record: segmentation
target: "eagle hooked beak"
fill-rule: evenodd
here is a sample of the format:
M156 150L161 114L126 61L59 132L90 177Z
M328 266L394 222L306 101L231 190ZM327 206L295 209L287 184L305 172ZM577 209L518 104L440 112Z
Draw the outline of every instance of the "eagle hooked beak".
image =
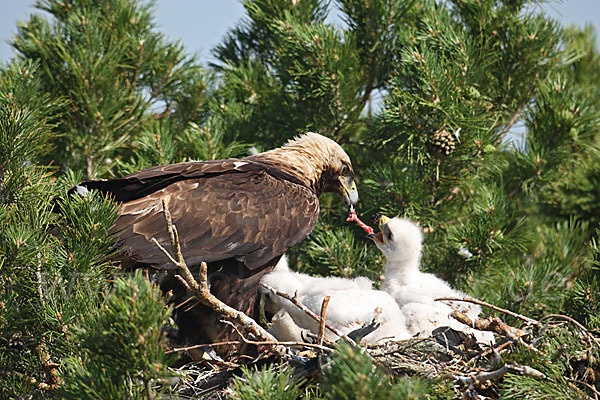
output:
M355 206L358 201L358 192L354 180L352 176L340 176L338 179L341 185L340 193L345 203L348 207Z
M382 227L390 221L390 218L387 217L383 215L378 214L374 216L374 221L378 226L378 228L380 232L376 233L368 234L367 237L368 237L378 244L383 245L386 243L385 234L384 236Z

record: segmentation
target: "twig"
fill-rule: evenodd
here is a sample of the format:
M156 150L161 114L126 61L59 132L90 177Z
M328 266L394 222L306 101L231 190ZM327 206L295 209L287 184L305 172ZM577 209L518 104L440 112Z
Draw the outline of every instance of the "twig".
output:
M467 385L478 384L489 380L501 378L508 373L513 373L532 377L538 379L544 379L547 377L543 373L531 367L513 363L507 364L497 370L488 372L483 372L474 376L455 376L455 382Z
M260 285L267 289L272 293L278 296L285 298L291 302L299 308L316 321L320 323L321 320L320 317L313 312L304 305L298 301L297 296L292 296L288 294L275 289L261 282ZM348 341L352 345L356 345L355 341L345 335L332 325L325 321L324 324L325 328L326 328L336 335Z
M600 339L596 338L591 332L580 323L574 319L568 316L560 314L550 314L545 316L540 320L543 321L549 319L562 319L568 321L572 323L582 330L591 341L598 346L600 346Z
M155 399L155 395L151 385L150 379L144 379L144 385L146 393L146 399L149 400L153 400Z
M511 311L496 306L480 300L468 297L464 298L452 297L443 297L439 298L436 298L435 301L459 301L472 303L487 307L496 311L501 312L514 317L522 320L528 323L536 326L540 326L542 324L538 321L533 319Z
M86 155L86 164L87 178L90 179L94 179L95 177L95 175L93 173L93 158L88 155ZM90 128L87 132L91 134L93 131L93 129L90 125Z
M277 346L281 343L275 342L275 343L268 341L267 342L261 341L254 341L246 338L241 332L234 324L229 321L221 321L226 324L231 326L238 334L244 343L248 344L257 345L266 345ZM330 348L320 345L322 346L301 342L295 342L291 341L282 343L291 343L291 345L308 345L308 347L313 347L317 348L331 352L335 350Z
M460 322L475 329L482 331L489 331L514 339L518 339L529 334L527 331L510 326L502 321L497 317L489 317L485 319L478 319L473 321L466 315L458 311L453 311L450 316Z
M210 291L207 281L207 266L205 262L201 263L199 275L199 283L192 275L182 255L176 227L172 222L171 216L165 201L163 200L163 209L166 227L170 238L172 250L175 254L175 258L171 256L167 250L154 238L151 239L157 247L175 264L181 273L183 278L192 292L199 301L227 319L246 329L254 336L268 342L276 342L277 340L263 328L247 315L224 303L214 296Z
M527 104L526 102L519 106L501 132L498 138L498 143L502 141L505 135L509 132L512 127L518 120L521 114L525 108Z
M567 380L567 385L571 388L575 390L582 399L588 399L592 400L592 397L588 395L574 383L573 382L569 380L568 382Z
M325 296L322 303L320 315L319 329L318 334L317 344L321 346L323 344L323 340L325 328L326 309L330 300L330 296Z
M38 254L38 260L36 273L37 281L37 285L38 293L39 295L42 308L44 309L46 308L46 304L43 291L43 281L41 269L41 263L39 258L40 254L39 252Z
M326 346L309 343L297 341L279 341L275 342L259 341L253 341L242 337L242 340L236 341L229 341L194 345L186 347L175 348L165 351L166 354L210 347L214 347L232 345L250 344L257 345L266 345L273 346L277 345L286 346L301 346L315 348L326 351L331 352L335 350Z
M458 311L454 311L449 315L453 318L466 325L481 331L489 331L508 337L511 341L520 343L531 351L538 352L538 350L533 346L524 342L521 337L529 335L528 332L508 325L502 321L497 317L489 317L486 319L479 319L473 321L466 315Z
M482 358L487 356L495 351L499 353L515 343L513 340L507 340L507 341L503 343L496 347L492 347L486 350L479 354L475 357L471 358L468 362L468 364L471 364Z
M594 399L595 400L599 400L600 392L592 385L584 381L574 379L573 382L583 385L587 388L593 393Z
M175 275L175 277L186 289L191 290L190 286L189 285L184 278L180 275ZM181 303L180 303L176 306L177 308L181 307L181 305L185 303L185 301Z
M526 316L529 317L525 302L525 297L522 290L521 289L517 279L516 276L512 270L510 271L517 288L519 291L521 295L523 307Z

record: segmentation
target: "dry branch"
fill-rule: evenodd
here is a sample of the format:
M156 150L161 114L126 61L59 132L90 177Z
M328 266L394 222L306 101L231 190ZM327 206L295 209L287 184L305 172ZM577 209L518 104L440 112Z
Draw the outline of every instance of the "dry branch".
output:
M476 385L486 381L500 378L509 373L518 374L532 377L538 379L544 379L547 377L543 373L531 367L512 363L511 364L507 364L497 370L487 372L483 372L474 376L459 376L455 377L455 382L467 385Z
M325 296L323 300L321 308L320 317L318 336L317 342L318 346L323 344L324 331L325 329L326 311L330 298L330 296Z
M270 346L301 346L319 349L324 351L333 352L334 349L324 346L316 344L296 341L279 341L275 342L259 341L253 341L243 337L242 340L236 341L229 341L210 343L194 345L185 347L175 348L165 351L166 354L212 347L247 344Z
M488 331L514 339L520 338L529 334L527 331L507 325L497 317L489 317L485 319L478 319L473 321L466 315L458 311L452 311L451 317L466 325L481 331Z
M200 302L213 310L226 319L247 330L255 337L261 339L266 342L273 343L278 341L256 322L245 314L222 302L211 293L208 286L207 275L207 266L205 262L201 263L199 275L199 283L192 275L185 261L181 251L177 230L173 223L167 205L163 199L163 208L166 227L168 232L171 244L175 257L172 257L168 251L154 238L151 239L159 249L176 265L180 272L185 283ZM275 349L277 351L285 349Z
M502 352L515 343L513 340L509 340L503 343L502 343L496 347L492 347L484 351L476 357L473 357L470 361L469 359L468 363L471 364L475 362L479 359L486 357L491 354L494 353L498 353L499 356Z
M538 350L533 346L523 341L522 337L529 335L529 332L508 325L502 321L497 317L489 317L486 319L477 319L476 321L472 321L467 315L457 311L453 311L451 314L452 317L462 323L481 331L489 331L509 338L513 342L517 342L532 351L537 352Z
M435 301L456 301L467 302L480 305L491 309L511 316L522 320L528 323L534 325L539 326L542 324L536 320L522 315L496 306L480 300L468 297L464 298L452 297L442 297L440 298L436 298Z

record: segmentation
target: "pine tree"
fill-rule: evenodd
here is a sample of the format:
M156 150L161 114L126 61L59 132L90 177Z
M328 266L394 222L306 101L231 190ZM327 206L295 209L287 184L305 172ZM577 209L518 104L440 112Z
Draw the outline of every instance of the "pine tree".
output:
M204 66L179 43L168 41L153 22L152 3L133 0L42 0L36 7L49 13L50 20L33 14L18 30L12 43L18 58L0 68L0 308L0 398L102 396L151 396L161 383L171 362L163 353L159 331L167 316L156 290L139 276L124 276L109 259L113 241L106 233L116 217L116 205L93 193L83 197L67 196L65 191L84 178L118 176L151 166L193 159L217 159L245 155L251 145L262 151L276 146L295 135L312 129L340 142L352 157L362 200L357 211L366 220L373 212L410 217L426 232L422 268L440 276L474 296L533 318L564 312L594 332L600 329L598 174L600 167L600 60L593 28L562 27L527 2L516 0L386 0L330 2L318 0L245 0L246 16L214 50L215 64ZM499 384L499 394L511 398L576 398L598 389L598 350L563 326L541 337L536 355L521 347L502 360L532 365L551 378L548 382L509 373ZM384 258L358 228L344 223L346 209L330 196L321 196L321 219L312 235L290 252L292 267L315 274L347 276L366 275L377 282L383 271ZM343 393L369 393L369 397L412 396L446 397L454 394L447 385L429 385L413 377L398 381L376 368L355 349L340 348L319 384L308 383L305 398L343 398ZM261 390L275 398L300 398L288 375L267 370L246 372L246 382L235 387L240 398L249 398ZM511 142L516 126L522 126L523 139ZM329 23L334 6L343 23ZM499 315L513 325L519 321Z
M108 284L110 266L105 261L113 240L107 236L107 231L116 217L115 205L96 195L81 199L74 198L62 200L58 215L51 211L57 205L52 200L61 192L60 186L52 179L47 166L37 164L47 152L61 104L43 92L38 65L29 61L16 61L2 68L2 79L0 85L0 108L3 115L0 133L2 144L0 167L2 174L0 185L0 222L4 228L0 231L0 291L1 295L0 320L1 341L0 352L3 378L0 384L1 397L20 396L55 387L60 360L75 350L67 336L78 316L97 307ZM62 241L47 233L54 224L61 224Z
M47 163L53 161L62 169L81 171L89 178L106 176L114 168L115 159L128 159L136 148L135 142L143 132L157 132L156 123L162 132L181 131L191 122L202 123L208 108L205 92L209 90L210 80L208 75L186 51L180 43L167 41L163 34L156 32L151 2L108 0L98 1L42 0L36 6L53 16L50 21L35 14L25 23L19 26L18 33L12 44L21 59L39 60L43 93L63 102L60 110L62 117L54 129L56 137L53 148L43 160Z
M59 392L65 398L79 399L83 397L88 398L137 398L141 399L154 398L155 392L154 386L169 375L166 369L168 359L162 349L162 326L167 322L170 310L163 306L159 290L142 275L138 270L133 278L120 278L115 281L113 290L107 297L100 309L92 310L91 315L83 316L81 324L71 336L71 340L78 344L78 353L64 360L63 384Z

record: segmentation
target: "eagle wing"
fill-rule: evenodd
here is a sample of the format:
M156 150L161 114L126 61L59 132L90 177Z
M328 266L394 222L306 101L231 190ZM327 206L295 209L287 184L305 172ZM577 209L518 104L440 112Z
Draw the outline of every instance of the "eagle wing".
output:
M171 248L165 226L162 202L165 201L178 231L184 257L190 265L233 258L242 259L246 267L252 270L259 268L305 238L315 226L319 212L319 200L311 190L278 174L261 164L232 159L216 161L183 163L148 169L121 179L83 183L87 187L111 193L117 201L122 202L119 216L111 232L118 235L118 244L125 253L136 261L169 269L175 267L152 241L153 237L167 249Z

